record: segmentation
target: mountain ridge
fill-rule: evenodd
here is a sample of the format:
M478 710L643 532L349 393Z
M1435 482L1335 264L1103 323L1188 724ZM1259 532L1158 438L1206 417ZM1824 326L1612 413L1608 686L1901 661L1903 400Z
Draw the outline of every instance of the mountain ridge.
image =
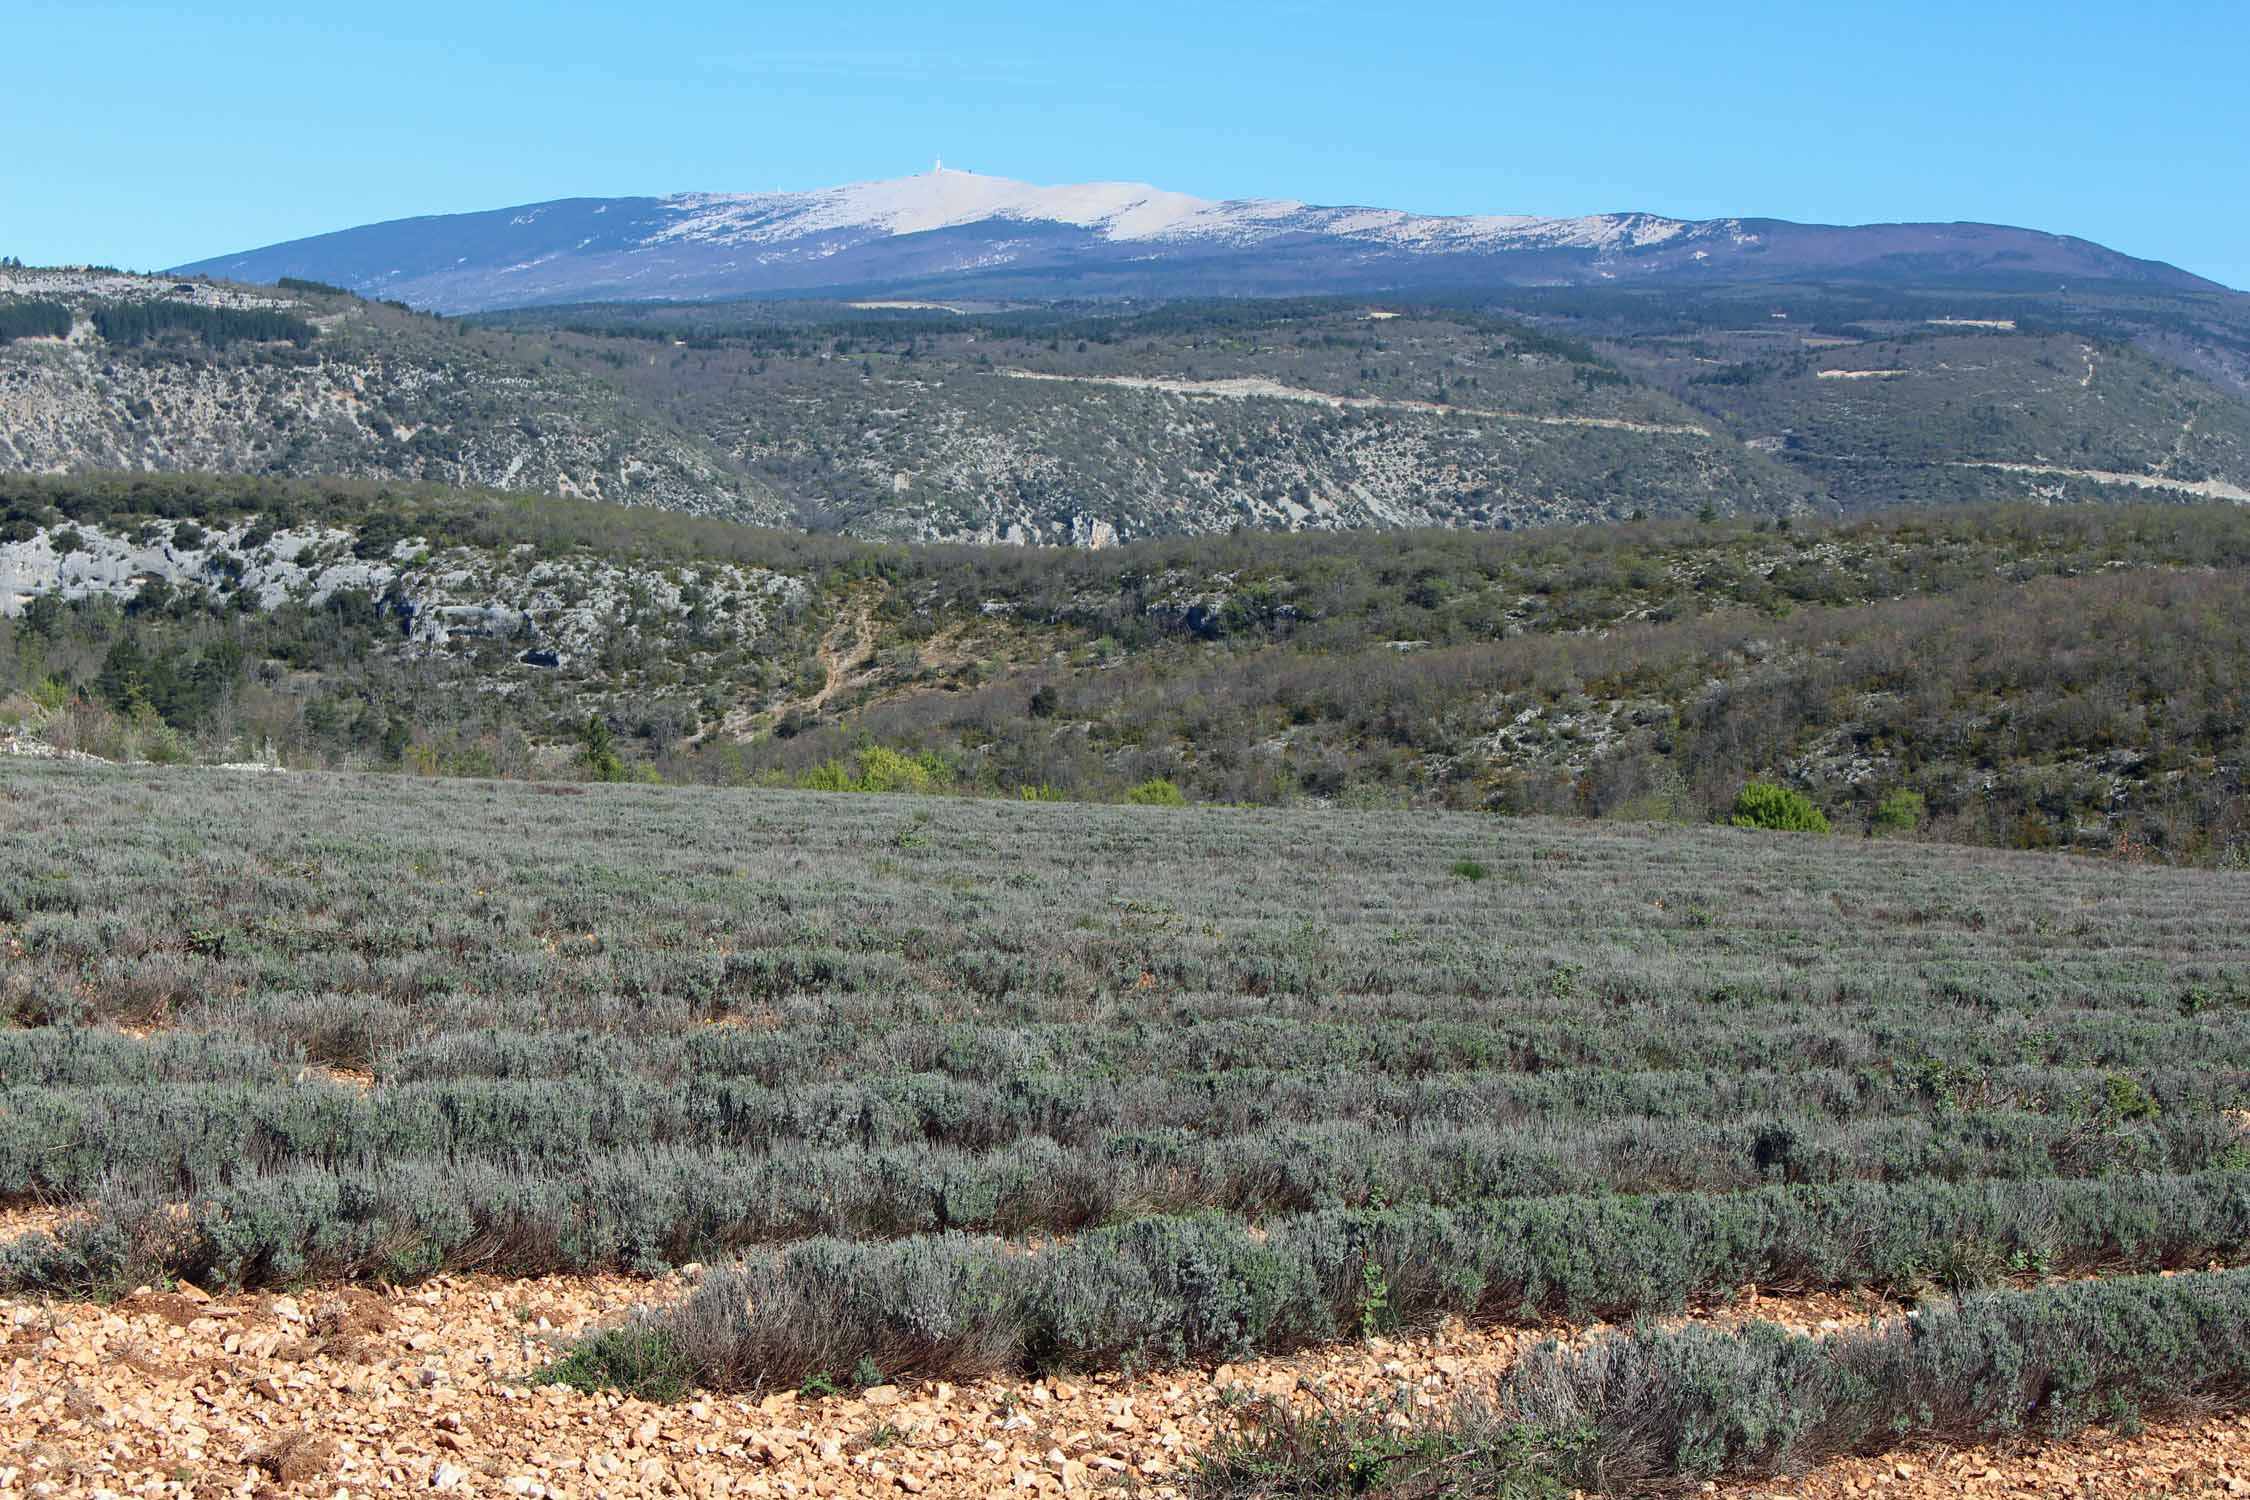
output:
M806 291L853 292L950 282L967 290L1008 277L1008 295L1274 295L1309 291L1358 292L1447 283L1502 286L1671 280L1717 282L1806 274L1900 275L2006 273L2120 281L2195 292L2226 289L2167 263L2131 257L2079 238L1980 222L1825 225L1751 216L1693 220L1648 213L1432 215L1368 206L1320 206L1293 199L1205 199L1141 183L1109 182L1045 186L939 167L929 173L807 191L567 198L480 211L384 221L183 264L175 272L259 282L302 276L440 311L461 312L595 300L719 300Z

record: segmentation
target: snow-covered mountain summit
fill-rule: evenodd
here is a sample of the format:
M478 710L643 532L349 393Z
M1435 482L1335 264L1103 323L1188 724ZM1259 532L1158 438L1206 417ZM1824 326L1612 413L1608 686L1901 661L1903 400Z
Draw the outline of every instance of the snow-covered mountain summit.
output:
M916 234L998 220L1051 223L1098 231L1110 239L1155 239L1223 205L1143 184L1097 183L1047 187L941 167L929 173L813 191L748 194L715 193L680 195L662 200L680 219L660 237L723 243L770 242L840 231Z
M2080 240L1984 224L1881 225L1847 228L1750 219L1683 220L1648 214L1432 216L1376 207L1325 207L1287 199L1210 200L1138 183L1034 184L940 167L928 173L802 192L700 193L638 198L580 199L372 225L187 265L181 271L256 282L297 275L445 311L615 299L705 299L786 293L836 295L910 291L965 296L1281 294L1677 278L1737 280L1800 274L1971 274L1994 271L2208 286L2174 268L2127 257Z
M1210 200L1138 183L1089 183L1049 187L940 167L929 173L801 193L681 195L660 200L678 219L654 238L717 244L769 244L834 233L918 234L1000 221L1066 226L1094 232L1109 242L1212 242L1243 246L1291 234L1325 235L1415 250L1463 250L1522 243L1606 250L1661 243L1693 229L1687 222L1634 213L1550 219L1527 215L1441 217L1362 207L1321 207L1280 199Z

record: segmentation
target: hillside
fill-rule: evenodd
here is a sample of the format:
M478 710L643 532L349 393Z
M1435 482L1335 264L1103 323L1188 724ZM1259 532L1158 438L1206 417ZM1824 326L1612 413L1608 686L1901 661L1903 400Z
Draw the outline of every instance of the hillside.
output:
M666 778L1112 799L1157 779L1200 801L1446 806L1696 822L1725 816L1745 779L1771 777L1808 792L1844 827L2200 861L2239 860L2250 845L2244 774L2250 695L2250 510L2207 503L1902 511L1839 522L1648 522L1603 529L1178 538L1102 549L899 547L534 497L146 478L0 485L0 693L8 718L43 743L119 758L254 760L491 776L661 775Z
M1765 217L1686 221L1638 212L1547 218L1521 214L1439 217L1373 207L1324 207L1277 199L1211 201L1132 182L1041 186L939 167L924 175L803 192L567 200L366 226L191 263L181 272L251 282L303 276L447 312L614 299L721 299L781 293L880 296L1250 296L1656 280L1692 284L1838 274L1894 281L1998 271L2059 281L2126 281L2179 290L2216 290L2213 284L2168 265L2128 257L2082 240L1989 224L1803 225Z
M875 538L1087 544L1230 529L1494 528L1672 515L1819 515L1919 501L2250 496L2250 301L2145 288L1745 285L1692 293L1563 288L1375 303L1341 299L960 309L808 303L569 308L448 322L306 285L263 289L80 273L0 271L0 467L41 473L125 469L432 481L645 504Z
M557 366L544 349L318 289L239 288L93 272L0 270L0 306L54 308L67 320L67 334L0 338L0 468L31 473L106 470L390 478L537 491L773 519L783 512L707 442L677 430L596 377ZM193 320L196 312L263 313L296 325L296 337L223 337ZM113 337L102 330L127 311L143 324Z

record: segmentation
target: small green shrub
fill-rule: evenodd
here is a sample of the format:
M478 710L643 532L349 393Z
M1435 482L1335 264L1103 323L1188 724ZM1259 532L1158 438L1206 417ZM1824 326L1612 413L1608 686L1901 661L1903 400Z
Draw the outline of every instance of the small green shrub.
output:
M1731 822L1734 827L1784 831L1829 833L1830 825L1825 815L1804 794L1769 783L1753 781L1746 784L1738 795L1732 811Z
M799 775L795 783L800 789L824 792L848 792L855 789L851 773L840 761L829 760Z
M574 1346L565 1356L531 1375L533 1385L563 1385L582 1391L616 1390L647 1401L666 1402L681 1399L693 1385L694 1373L671 1334L661 1329L635 1325L595 1333Z
M1459 879L1473 883L1482 881L1488 878L1490 872L1484 864L1472 859L1463 859L1454 863L1451 868L1451 874Z
M1133 805L1175 807L1184 806L1186 799L1177 785L1167 778L1158 777L1149 779L1131 788L1126 794L1126 802Z
M2117 1124L2158 1119L2162 1112L2159 1103L2139 1081L2127 1075L2111 1074L2104 1080L2100 1117L2105 1123Z
M1918 830L1926 814L1926 800L1921 793L1904 787L1885 794L1878 804L1871 821L1871 829L1878 836L1908 834Z
M1389 1283L1382 1265L1372 1258L1363 1261L1361 1271L1362 1289L1357 1308L1359 1330L1363 1337L1386 1331L1396 1325L1390 1307Z
M880 746L866 746L857 752L851 764L832 759L796 776L794 784L803 790L830 792L933 794L951 790L954 769L944 756L927 752L912 756Z
M622 782L628 779L628 769L616 749L612 731L599 715L589 715L579 731L580 747L578 759L593 780L608 783Z
M1571 1451L1591 1438L1591 1428L1575 1443L1523 1427L1469 1441L1462 1432L1394 1426L1382 1411L1341 1412L1326 1408L1302 1413L1279 1401L1265 1401L1247 1410L1243 1433L1212 1448L1199 1464L1190 1493L1200 1500L1247 1500L1254 1496L1396 1496L1427 1500L1560 1500L1574 1492L1554 1475L1559 1468L1572 1465Z

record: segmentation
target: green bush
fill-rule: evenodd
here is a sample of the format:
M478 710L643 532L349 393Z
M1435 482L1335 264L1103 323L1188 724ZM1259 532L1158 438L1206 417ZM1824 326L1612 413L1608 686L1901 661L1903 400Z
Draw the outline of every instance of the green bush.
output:
M1126 794L1126 802L1134 805L1176 807L1185 806L1185 798L1178 786L1170 779L1158 777L1149 779L1134 786Z
M881 746L866 746L857 751L850 765L831 758L794 777L794 785L805 790L834 792L933 794L951 790L953 765L943 756L933 752L910 755Z
M1926 800L1922 794L1911 789L1899 788L1885 794L1879 802L1871 821L1871 829L1878 836L1912 833L1918 829L1926 816Z
M932 755L910 756L877 745L859 751L855 789L868 792L928 793L944 789L946 769L942 761Z
M1804 794L1769 783L1753 781L1743 787L1734 804L1730 821L1734 827L1784 831L1829 833L1830 825L1825 815Z
M625 762L616 749L612 731L599 715L589 715L579 730L580 747L578 758L592 780L609 784L629 780L629 772Z
M584 1391L616 1390L646 1401L667 1402L682 1398L690 1388L691 1370L672 1337L662 1331L631 1325L594 1334L572 1348L563 1358L531 1374L531 1385L563 1385Z
M1454 863L1451 868L1451 874L1457 878L1473 883L1488 879L1489 871L1485 865L1473 859L1463 859Z

